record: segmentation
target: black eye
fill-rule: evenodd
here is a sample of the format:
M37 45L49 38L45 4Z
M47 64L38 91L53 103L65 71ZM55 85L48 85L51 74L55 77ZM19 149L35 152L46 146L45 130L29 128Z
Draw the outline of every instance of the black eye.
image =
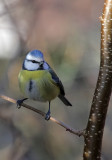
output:
M34 60L32 60L32 63L38 63Z

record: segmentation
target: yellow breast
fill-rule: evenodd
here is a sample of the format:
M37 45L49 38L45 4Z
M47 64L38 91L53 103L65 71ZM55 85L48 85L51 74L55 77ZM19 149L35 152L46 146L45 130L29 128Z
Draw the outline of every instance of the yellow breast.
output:
M34 100L45 101L50 101L59 95L60 91L59 87L56 84L53 80L50 73L48 71L44 70L35 71L21 70L19 74L19 78L18 76L19 82L19 86L21 91L24 95L26 97Z

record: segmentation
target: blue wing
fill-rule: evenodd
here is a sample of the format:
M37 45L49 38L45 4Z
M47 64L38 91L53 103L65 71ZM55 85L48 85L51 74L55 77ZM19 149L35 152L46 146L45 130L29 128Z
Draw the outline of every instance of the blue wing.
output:
M63 85L61 81L57 75L49 65L48 63L44 62L44 66L43 66L45 70L48 70L52 77L52 78L59 87L60 89L60 94L64 96L65 94L64 88Z
M72 106L72 104L66 99L65 94L64 88L62 83L57 75L49 65L45 62L44 61L43 69L48 70L52 77L52 78L56 84L57 84L60 89L60 95L59 93L58 98L60 98L60 99L64 104L68 106Z

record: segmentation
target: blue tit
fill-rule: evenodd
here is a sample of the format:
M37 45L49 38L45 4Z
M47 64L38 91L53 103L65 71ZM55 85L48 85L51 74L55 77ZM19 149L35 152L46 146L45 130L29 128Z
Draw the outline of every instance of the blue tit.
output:
M20 72L18 77L19 85L20 90L26 98L17 101L17 105L19 105L20 107L24 100L29 99L31 99L43 102L49 102L49 108L45 118L47 120L51 119L50 118L50 101L57 97L67 106L72 106L70 102L65 98L65 93L63 85L59 78L53 70L45 60L42 52L38 50L33 50L27 54L22 66L22 70Z

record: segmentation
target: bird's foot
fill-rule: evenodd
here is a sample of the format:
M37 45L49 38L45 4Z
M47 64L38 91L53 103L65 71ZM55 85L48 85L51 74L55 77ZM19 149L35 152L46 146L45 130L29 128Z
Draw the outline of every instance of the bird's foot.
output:
M17 102L17 108L20 109L23 102L29 98L23 98L25 99L17 100L16 104Z
M46 114L45 119L46 120L48 121L49 120L51 116L50 117L50 112L49 110Z

